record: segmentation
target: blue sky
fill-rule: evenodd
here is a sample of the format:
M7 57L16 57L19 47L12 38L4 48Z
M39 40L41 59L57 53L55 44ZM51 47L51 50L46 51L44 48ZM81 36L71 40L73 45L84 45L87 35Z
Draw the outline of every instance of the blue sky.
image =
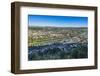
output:
M28 25L31 26L41 26L39 27L46 26L50 26L53 27L51 26L58 27L87 27L88 25L88 17L83 17L69 16L59 16L45 15L28 15Z

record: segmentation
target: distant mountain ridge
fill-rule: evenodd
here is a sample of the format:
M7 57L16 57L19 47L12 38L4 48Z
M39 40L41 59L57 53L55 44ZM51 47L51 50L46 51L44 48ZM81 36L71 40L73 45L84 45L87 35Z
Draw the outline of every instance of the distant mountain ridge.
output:
M32 28L30 29L35 28L74 28L78 29L79 28L80 29L81 28L85 29L89 27L61 27L49 26L28 26L29 29Z

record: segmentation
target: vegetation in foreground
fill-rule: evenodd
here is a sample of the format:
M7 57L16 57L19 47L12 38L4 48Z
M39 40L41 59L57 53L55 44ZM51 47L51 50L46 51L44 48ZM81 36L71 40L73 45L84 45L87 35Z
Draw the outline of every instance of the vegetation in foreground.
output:
M87 58L88 56L87 50L88 52L87 47L87 43L81 44L83 43L78 43L64 44L56 44L58 43L50 45L39 46L35 46L31 48L29 48L29 52L28 59L31 60L43 60L58 59L72 59L83 58Z

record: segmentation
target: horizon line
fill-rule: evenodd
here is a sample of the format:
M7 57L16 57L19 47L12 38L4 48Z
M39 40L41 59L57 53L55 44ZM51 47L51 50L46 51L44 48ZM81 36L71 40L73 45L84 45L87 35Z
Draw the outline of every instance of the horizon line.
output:
M27 27L70 27L68 26L34 26L30 25ZM75 28L80 27L78 28L83 27L87 27L85 26L79 26L81 27L77 26L73 26L73 27L77 27Z

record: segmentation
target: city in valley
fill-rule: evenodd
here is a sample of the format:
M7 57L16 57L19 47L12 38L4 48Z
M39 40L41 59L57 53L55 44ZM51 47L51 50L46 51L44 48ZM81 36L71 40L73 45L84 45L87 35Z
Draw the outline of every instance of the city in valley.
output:
M89 57L87 56L88 54L88 28L86 27L28 27L28 60L42 60L63 59L72 59L85 58Z

